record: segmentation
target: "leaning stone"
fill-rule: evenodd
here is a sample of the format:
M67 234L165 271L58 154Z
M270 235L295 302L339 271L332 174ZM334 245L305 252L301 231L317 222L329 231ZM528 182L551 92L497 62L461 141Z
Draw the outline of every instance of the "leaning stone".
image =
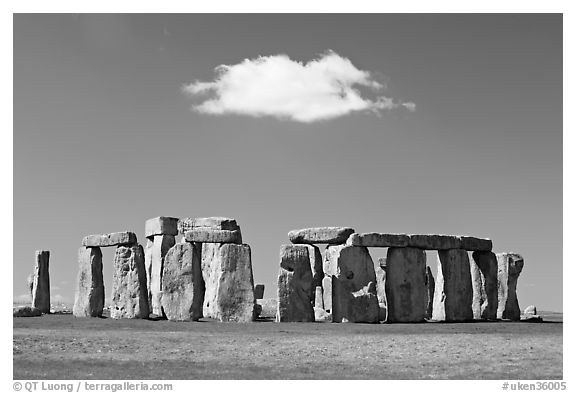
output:
M520 320L520 309L518 303L516 291L517 283L518 278L524 266L524 261L521 255L513 253L497 253L498 269L498 301L497 318L508 320Z
M131 245L135 244L137 241L136 235L132 232L115 232L117 233L103 234L99 234L91 235L84 237L82 241L82 245L86 247L106 247L110 246Z
M410 235L409 246L412 247L419 248L427 250L442 250L457 249L461 248L461 243L460 238L456 236L446 235L426 235L415 234Z
M473 259L480 271L481 284L480 315L481 319L495 320L497 316L498 300L498 262L495 254L489 251L476 251L471 254Z
M176 245L175 237L172 235L158 235L153 237L153 241L151 249L146 253L152 260L148 263L147 261L147 270L150 274L147 278L149 306L152 313L158 316L163 316L161 303L163 274L163 266L165 256L172 246Z
M459 249L446 250L438 251L438 268L436 278L433 311L432 319L439 321L465 321L473 319L472 304L473 294L469 260L467 251Z
M205 293L203 309L203 316L224 322L249 322L254 320L254 286L250 246L245 244L234 244L202 243L202 275L205 287Z
M326 255L329 260L324 264L325 270L332 275L332 314L333 322L356 322L377 323L379 314L378 298L376 291L376 277L374 269L374 264L366 247L346 246L327 246Z
M312 270L310 266L310 249L305 245L282 245L280 251L280 268L278 278L278 305L277 322L314 322L313 297L315 288L313 282Z
M323 308L315 307L314 308L314 318L316 322L331 322L332 320L332 315L324 310Z
M149 317L149 312L148 293L146 285L146 276L144 260L144 252L142 246L138 244L128 246L117 246L114 259L113 283L111 309L111 317L115 319L128 318L141 318L145 319Z
M38 308L42 313L50 313L50 289L49 266L49 260L50 252L48 251L37 250L35 253L35 266L33 275L32 294L32 306Z
M273 298L268 298L264 299L260 299L256 300L257 304L262 308L258 317L258 318L263 319L276 319L277 311L277 303L278 305L277 299Z
M13 307L13 317L34 317L41 316L42 314L42 310L41 312L38 308L31 306L21 306L17 307Z
M240 229L235 219L224 217L206 217L204 218L194 218L192 221L192 227L196 228L199 227L206 227L216 229L225 230L229 230L231 231Z
M241 232L238 230L229 231L231 230L224 230L205 228L194 228L184 233L186 241L190 242L211 243L229 243L242 244L242 239Z
M426 268L426 285L427 289L426 308L426 319L432 319L433 306L433 302L435 289L435 281L431 270L428 265Z
M265 289L265 285L263 284L256 284L254 288L254 295L255 299L263 299L263 297Z
M396 246L388 249L386 260L386 296L387 302L388 322L423 322L426 316L426 302L427 298L426 281L426 255L424 250L410 247L397 248Z
M492 240L483 238L479 238L467 236L459 236L461 244L460 248L470 251L492 251Z
M79 269L73 309L73 315L76 317L98 317L102 316L104 306L105 296L103 276L102 257L101 249L97 247L80 247L78 253L78 261Z
M289 240L294 244L341 244L345 243L350 235L356 231L352 228L346 227L320 227L316 228L309 228L290 231L288 234Z
M408 246L410 237L405 234L372 233L366 233L360 234L352 233L346 243L347 245L371 247L404 247Z
M178 218L170 217L165 217L161 216L146 220L145 225L145 237L149 237L157 235L170 235L174 236L178 234L178 230L177 226L178 222Z
M161 306L167 318L172 321L196 321L202 317L202 310L204 293L203 292L201 264L201 250L199 245L194 245L190 243L179 243L170 248L164 258L163 274L162 279Z

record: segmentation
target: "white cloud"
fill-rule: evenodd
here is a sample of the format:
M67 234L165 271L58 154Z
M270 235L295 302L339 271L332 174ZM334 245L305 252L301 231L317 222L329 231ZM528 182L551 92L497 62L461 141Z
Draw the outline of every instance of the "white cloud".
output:
M371 73L356 68L349 59L330 51L316 59L303 63L292 60L286 55L263 56L256 59L246 59L241 63L233 65L221 65L216 68L217 77L211 82L198 81L184 86L183 90L191 96L210 95L203 102L193 105L193 109L199 112L216 115L227 114L238 114L258 117L267 116L309 123L315 121L331 119L346 115L352 112L378 112L403 107L411 111L415 109L415 104L398 102L388 97L378 95L371 99L363 96L358 88L361 87L373 94L384 89L383 85L374 79Z

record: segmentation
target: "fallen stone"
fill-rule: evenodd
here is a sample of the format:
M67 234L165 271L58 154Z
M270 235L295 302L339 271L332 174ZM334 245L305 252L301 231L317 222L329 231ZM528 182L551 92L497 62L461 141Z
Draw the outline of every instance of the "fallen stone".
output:
M409 247L392 247L388 249L386 260L386 281L387 317L387 321L392 323L397 322L420 322L424 321L426 314L427 291L426 284L426 256L425 251L417 248Z
M410 236L409 247L413 247L428 250L440 250L459 249L461 245L460 238L456 236L446 235L435 235L437 234L427 235L414 234Z
M148 295L150 312L160 317L163 316L161 299L162 295L163 267L165 256L170 249L176 244L175 237L172 235L158 235L153 237L151 249L145 253L150 258L150 262L146 261L147 271L149 275L147 274Z
M117 233L103 234L99 234L91 235L84 237L82 241L82 245L86 247L104 247L124 245L131 245L136 244L137 240L136 235L132 232L115 232Z
M77 278L73 315L76 317L101 317L104 307L105 296L103 276L102 255L101 249L97 247L80 247L78 253L78 262L79 270Z
M320 227L316 228L309 228L289 231L288 235L289 239L293 244L341 244L345 243L350 235L356 231L352 228L346 227Z
M280 268L278 278L278 303L277 322L314 322L313 297L314 291L312 271L310 264L310 248L305 245L282 245L280 251Z
M315 290L314 303L314 307L325 309L324 308L323 293L322 286L316 286Z
M35 307L44 313L50 313L50 289L49 266L49 259L50 253L49 251L37 250L35 253L35 266L33 275L32 294L32 306Z
M524 311L523 316L522 314L521 320L527 322L543 322L543 318L542 317L538 315L536 307L533 305L529 305Z
M144 258L144 251L142 246L138 244L134 244L130 246L118 246L115 254L113 268L113 283L111 309L110 316L114 319L129 318L127 319L140 318L147 319L149 315L148 293L146 285L146 276Z
M161 306L168 320L175 321L196 321L202 317L202 312L204 293L204 287L202 283L201 258L201 246L188 243L183 244L179 243L170 248L165 255L163 268Z
M276 319L278 304L277 299L273 298L268 298L266 299L260 299L256 300L257 304L261 307L261 310L258 319Z
M469 258L466 250L458 249L438 251L438 268L436 278L433 311L432 319L439 321L467 321L473 319L472 304L473 297Z
M202 243L202 275L205 287L205 293L203 309L203 316L224 322L249 322L254 320L254 312L255 298L250 246L245 244L238 244Z
M377 323L379 314L378 298L376 291L376 277L374 269L374 264L366 247L340 245L327 247L325 254L324 270L332 276L332 322L356 322Z
M495 254L489 251L476 251L471 254L473 259L480 271L481 287L480 296L480 319L495 320L497 316L498 300L498 262Z
M532 305L529 305L524 311L524 315L527 316L537 315L538 314L537 311L536 306Z
M41 316L42 314L42 310L41 312L38 308L31 306L20 306L18 307L14 307L13 310L13 317L34 317Z
M461 244L460 248L470 251L492 251L492 240L483 238L479 238L467 236L459 236Z
M241 232L238 230L229 231L231 230L224 230L205 228L194 228L184 233L186 241L190 242L211 243L229 243L242 244L242 239Z
M435 288L435 281L430 267L428 265L426 268L426 286L427 290L426 307L426 319L432 319L433 307L433 303Z
M518 278L524 266L524 260L521 255L513 253L497 253L498 269L498 299L497 318L508 320L520 320L520 309L518 303L516 290Z
M347 245L371 247L407 247L409 242L410 237L405 234L370 233L366 233L360 234L354 233L349 236L346 243Z
M330 322L332 321L332 317L330 313L326 312L323 308L315 307L313 308L314 314L314 318L316 322Z
M264 292L265 288L265 285L263 284L256 284L254 288L254 295L255 299L263 299Z
M145 225L145 237L149 237L157 235L169 235L174 236L178 234L178 218L170 217L165 217L161 216L146 220Z

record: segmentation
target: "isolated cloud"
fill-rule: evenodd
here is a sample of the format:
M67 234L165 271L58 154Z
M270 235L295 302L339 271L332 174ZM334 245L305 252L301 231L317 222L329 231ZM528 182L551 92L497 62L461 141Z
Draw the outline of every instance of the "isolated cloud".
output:
M355 67L350 60L330 51L316 59L303 63L292 60L286 55L263 56L256 59L246 59L241 63L233 65L221 65L215 68L217 75L213 82L195 82L184 86L183 90L192 97L209 95L203 102L193 105L193 109L199 112L216 115L233 113L258 117L269 116L303 122L311 122L339 117L353 112L366 111L379 112L401 107L411 111L415 109L414 103L402 103L381 95L370 98L364 97L358 88L363 88L368 93L374 94L384 89L383 85L374 79L370 72L361 70Z

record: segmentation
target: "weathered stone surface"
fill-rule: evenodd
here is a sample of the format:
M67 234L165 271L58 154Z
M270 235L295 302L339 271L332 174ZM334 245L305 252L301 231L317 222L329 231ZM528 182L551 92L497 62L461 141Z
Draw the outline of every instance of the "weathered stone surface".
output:
M312 287L315 288L322 285L322 280L324 276L323 267L323 261L322 254L320 250L317 246L311 245L305 245L309 251L309 260L313 278ZM314 307L316 300L316 291L314 290L312 294L312 304Z
M489 251L476 251L471 254L473 259L480 271L481 286L480 289L480 315L481 319L493 320L496 319L498 303L498 262L495 254Z
M42 310L41 312L38 308L31 306L21 306L17 307L13 307L13 317L34 317L41 316L42 314Z
M387 302L388 322L419 322L424 321L426 314L426 302L427 298L426 277L426 256L425 251L417 248L409 247L400 248L392 247L388 249L386 260L386 296Z
M341 244L345 243L350 235L356 231L352 228L346 227L320 227L316 228L308 228L290 231L288 234L289 240L294 244Z
M32 306L35 307L44 313L50 313L50 289L49 266L49 259L50 253L49 251L37 250L35 253L35 266L33 275L32 294Z
M517 283L518 278L524 266L524 260L521 255L514 253L497 253L498 269L498 298L497 319L520 320L520 309L518 303L516 291Z
M410 237L405 234L399 234L377 233L373 232L369 233L358 234L354 233L350 235L346 243L347 245L371 247L404 247L408 246Z
M145 237L149 237L157 235L170 235L174 236L178 234L178 218L172 217L167 217L161 216L146 220L145 225Z
M194 228L184 233L186 241L190 242L211 243L227 243L242 244L242 239L241 232L238 230L229 231L231 230L223 230L207 228Z
M440 250L459 249L461 245L460 238L456 236L446 235L438 235L434 234L430 235L412 234L410 238L408 246L428 250Z
M147 245L145 253L145 258L150 258L150 260L146 260L147 284L150 312L158 316L163 316L161 302L162 292L163 270L164 258L170 248L176 244L175 237L172 235L158 235L153 237L151 247Z
M264 299L260 299L256 300L257 304L261 307L261 310L258 318L263 319L276 319L278 304L277 299L273 298L268 298Z
M280 266L278 278L278 305L277 322L313 322L314 318L313 301L314 291L312 270L310 264L310 248L305 245L282 245L280 251Z
M313 308L314 312L314 318L316 322L331 322L332 320L332 315L324 310L324 309L319 307L315 307Z
M331 312L332 308L332 277L327 275L325 275L322 281L322 286L323 300L324 308L327 312Z
M77 278L74 307L73 305L73 315L76 317L100 317L103 311L105 298L105 294L103 277L102 254L101 249L97 247L80 247L78 253L78 264L79 270Z
M153 256L152 256L154 245L154 241L153 237L148 237L146 245L144 248L144 254L146 275L147 281L148 299L150 311L152 314L153 312L151 287L152 269L152 264ZM163 316L161 314L155 316Z
M126 318L149 318L149 312L148 293L146 285L146 276L144 258L144 251L142 246L138 244L128 246L118 246L115 254L113 268L113 283L111 309L111 317L115 319Z
M254 295L255 299L263 299L265 289L265 285L263 284L256 284L254 288Z
M325 255L324 270L332 275L332 322L356 322L377 323L379 314L378 300L376 290L376 277L374 269L374 264L366 247L340 245L327 247Z
M173 321L182 321L197 320L202 317L202 311L204 296L204 287L202 281L201 258L201 246L188 243L183 244L179 243L169 249L164 258L162 282L161 302L161 306L167 318Z
M492 251L492 240L484 238L479 238L467 236L460 236L461 248L470 251Z
M483 297L482 290L482 280L481 273L479 268L474 260L469 258L471 279L472 285L472 295L473 293L472 301L472 305L473 319L477 320L481 319L481 311L484 295Z
M202 243L202 272L205 288L203 315L224 322L251 322L254 318L254 312L255 298L250 246L245 244L234 244Z
M432 319L433 307L433 303L435 288L435 281L431 270L428 265L426 268L426 286L427 290L426 309L426 319Z
M183 235L188 231L192 229L193 228L193 224L194 218L191 218L187 217L185 218L181 218L179 219L177 224L178 234Z
M472 304L473 293L472 292L472 284L470 272L470 265L467 251L460 249L452 249L438 251L438 268L436 278L433 311L432 319L440 321L465 321L473 319Z
M115 232L117 233L103 234L97 234L91 235L84 237L82 241L82 245L86 247L104 247L124 245L134 245L137 241L136 235L132 232Z
M224 217L205 217L201 218L194 218L192 221L192 227L205 227L223 230L238 230L239 227L235 219Z
M533 305L529 305L524 311L524 315L527 316L537 315L538 314L537 311L536 306Z
M316 286L315 290L314 303L314 307L324 309L323 293L322 286Z
M385 288L386 280L386 270L381 268L382 267L375 267L376 281L376 289L378 301L380 303L387 304Z

